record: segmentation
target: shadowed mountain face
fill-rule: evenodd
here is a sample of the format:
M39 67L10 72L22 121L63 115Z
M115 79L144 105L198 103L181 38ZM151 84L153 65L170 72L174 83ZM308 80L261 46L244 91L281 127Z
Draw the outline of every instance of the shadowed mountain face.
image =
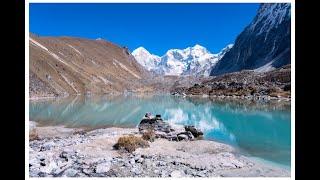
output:
M91 40L78 38L62 37L39 37L32 34L29 39L30 55L30 97L49 96L62 96L74 94L80 94L93 93L100 94L114 92L137 91L142 90L144 78L149 77L149 73L140 65L134 59L134 58L127 49L103 40Z
M210 75L219 75L221 74L239 71L246 69L254 70L260 72L268 71L291 63L291 39L291 27L290 4L282 3L277 3L275 4L262 4L259 9L257 14L253 21L244 30L237 38L233 47L230 51L226 53L223 57L212 70Z

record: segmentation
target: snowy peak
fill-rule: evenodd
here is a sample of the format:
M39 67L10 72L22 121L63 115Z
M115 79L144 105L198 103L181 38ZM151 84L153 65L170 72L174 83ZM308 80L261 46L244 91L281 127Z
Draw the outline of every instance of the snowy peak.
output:
M138 55L143 55L150 56L151 55L144 47L140 47L136 49L132 52L132 55L135 55L133 56Z
M139 47L133 51L132 54L144 53L151 54L143 47Z
M197 44L192 48L195 49L207 49L202 46L198 44Z
M135 58L139 64L140 64L148 70L148 71L153 70L156 68L159 63L160 63L161 59L160 57L152 54L143 47L140 47L136 49L132 52L132 54Z
M210 52L204 47L198 44L196 44L196 45L192 47L188 47L184 49L172 49L168 50L166 54L164 55L173 56L177 56L181 58L183 58L185 56L191 55L196 56L200 56L206 54L210 54Z
M198 52L203 54L208 53L210 53L206 48L198 44L196 44L196 45L191 48L190 47L191 52L193 52L197 53Z
M133 51L132 55L134 56L138 63L145 67L148 71L152 71L158 74L169 75L186 75L205 76L209 76L211 70L214 66L223 56L227 52L231 49L233 45L231 44L222 49L222 51L216 54L211 53L204 47L196 43L194 46L183 49L171 49L167 51L164 55L160 57L152 54L148 52L144 47L140 47Z

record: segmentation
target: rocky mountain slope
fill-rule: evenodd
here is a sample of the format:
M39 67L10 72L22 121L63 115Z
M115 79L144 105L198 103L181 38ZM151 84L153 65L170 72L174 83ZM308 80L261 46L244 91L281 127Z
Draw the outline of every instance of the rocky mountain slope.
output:
M79 38L63 37L41 37L31 34L29 39L30 55L29 67L30 71L30 97L53 96L65 96L73 94L86 94L95 93L99 94L108 93L132 91L143 91L144 86L143 82L145 78L150 77L150 73L143 68L140 64L136 62L134 58L126 48L118 46L104 40L92 40Z
M276 3L274 4L261 4L257 14L253 20L237 38L233 47L217 64L211 71L211 75L218 75L226 73L234 72L246 69L254 70L260 72L270 71L271 70L291 63L291 25L290 4L284 3Z
M197 44L195 46L182 49L170 49L162 57L149 53L144 47L140 47L133 51L132 54L139 63L149 71L153 72L160 75L182 75L205 76L209 76L211 70L215 65L224 55L227 52L232 48L232 44L228 45L217 54L213 54L204 47Z

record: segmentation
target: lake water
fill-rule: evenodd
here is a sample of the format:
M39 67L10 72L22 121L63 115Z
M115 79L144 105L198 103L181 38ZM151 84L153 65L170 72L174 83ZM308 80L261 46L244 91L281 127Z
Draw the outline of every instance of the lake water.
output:
M43 125L64 125L68 127L84 127L93 129L97 128L114 126L115 127L136 127L146 112L150 112L154 114L161 114L163 119L172 123L187 125L194 125L204 131L204 139L219 141L236 147L240 152L253 157L268 161L290 168L291 146L291 120L290 105L281 105L278 103L258 103L243 101L215 100L211 100L207 98L188 98L169 96L129 96L79 97L34 102L30 102L30 120L36 121Z

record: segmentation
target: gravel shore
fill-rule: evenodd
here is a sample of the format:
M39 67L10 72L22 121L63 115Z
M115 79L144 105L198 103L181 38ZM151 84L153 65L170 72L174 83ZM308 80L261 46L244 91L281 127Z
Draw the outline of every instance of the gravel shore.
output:
M132 153L126 153L119 151L113 149L113 145L117 142L118 138L124 135L134 134L140 136L138 129L120 128L109 128L87 131L80 129L72 129L59 126L38 127L35 122L30 121L30 130L36 131L38 135L38 139L30 141L29 146L29 176L32 177L228 177L255 177L259 176L276 177L283 176L290 177L290 171L268 165L255 162L248 158L240 154L232 147L228 145L212 141L203 140L189 141L169 141L161 138L149 143L151 147L145 148L139 148Z

